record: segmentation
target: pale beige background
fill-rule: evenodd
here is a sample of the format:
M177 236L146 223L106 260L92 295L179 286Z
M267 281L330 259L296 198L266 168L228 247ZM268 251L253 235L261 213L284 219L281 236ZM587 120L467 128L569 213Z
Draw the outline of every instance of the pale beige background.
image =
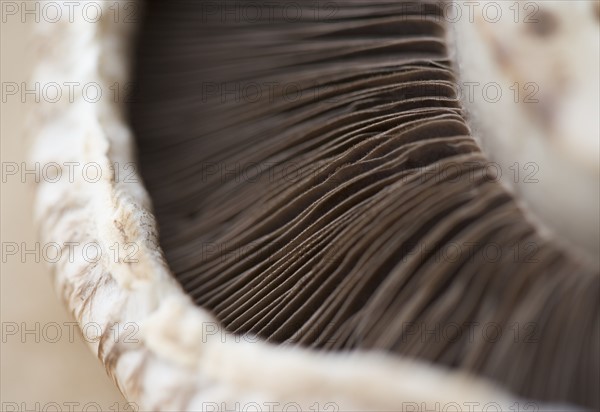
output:
M95 410L94 403L104 410L125 410L125 401L106 374L98 359L90 351L78 333L70 343L66 322L74 322L72 318L61 305L54 291L47 264L43 262L36 263L35 256L26 256L24 263L19 255L0 260L1 321L4 329L15 324L34 330L38 322L40 330L38 344L34 333L23 336L2 334L0 361L1 369L0 398L3 410L11 410L16 402L20 410L43 410L54 402L63 410ZM33 196L32 184L22 183L19 177L11 176L1 187L1 242L23 243L31 249L37 240L31 217ZM27 80L30 64L27 54L28 36L31 26L16 19L11 19L4 23L0 20L1 82L22 82ZM8 98L1 105L0 125L1 161L20 163L24 160L26 146L25 138L27 105L22 103L19 98ZM45 340L41 329L50 322L56 322L62 327L62 338L55 343ZM46 329L51 341L55 335L50 336L50 329Z

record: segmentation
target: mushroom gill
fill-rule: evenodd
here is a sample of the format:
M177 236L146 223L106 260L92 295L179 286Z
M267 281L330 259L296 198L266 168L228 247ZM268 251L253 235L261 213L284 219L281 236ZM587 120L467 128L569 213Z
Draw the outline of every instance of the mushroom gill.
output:
M490 378L524 397L599 407L599 274L596 268L571 254L533 224L513 195L498 181L497 172L470 133L457 92L457 81L450 55L441 1L420 2L349 0L321 2L305 1L211 2L148 2L136 52L135 89L129 106L143 178L153 200L163 251L176 278L198 305L211 310L230 331L284 344L298 344L325 350L383 350L473 372Z

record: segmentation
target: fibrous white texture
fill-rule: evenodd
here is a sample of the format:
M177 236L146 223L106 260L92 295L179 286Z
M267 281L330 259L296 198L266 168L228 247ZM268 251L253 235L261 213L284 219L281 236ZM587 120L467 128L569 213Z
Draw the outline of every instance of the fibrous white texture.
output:
M600 125L598 118L600 107L600 27L597 15L598 2L583 0L562 0L542 2L501 2L485 0L480 2L456 1L457 7L465 12L452 24L452 34L463 102L468 110L470 126L490 159L498 164L502 181L512 188L529 207L541 228L552 232L552 236L573 252L583 255L598 267L599 262L600 234Z
M507 410L517 399L483 380L463 374L381 353L320 353L307 349L270 345L248 337L235 337L225 332L208 312L194 305L174 279L161 254L150 201L138 174L130 175L134 159L134 142L124 116L124 105L109 92L112 85L125 85L128 76L129 46L135 25L112 22L114 15L106 9L113 3L101 2L104 17L91 23L76 15L72 23L66 14L58 23L39 23L37 41L39 60L35 80L41 82L96 84L104 95L95 102L86 101L82 94L75 94L73 101L66 94L56 103L41 103L36 106L31 162L61 164L65 175L71 161L90 173L74 173L74 180L42 181L37 188L36 215L43 242L55 242L72 248L52 268L58 292L83 329L92 324L99 327L99 338L90 345L127 399L145 410L203 410L220 409L305 410L312 408L335 410L442 410L449 408L467 410ZM102 171L98 180L91 169ZM134 334L127 333L133 324Z

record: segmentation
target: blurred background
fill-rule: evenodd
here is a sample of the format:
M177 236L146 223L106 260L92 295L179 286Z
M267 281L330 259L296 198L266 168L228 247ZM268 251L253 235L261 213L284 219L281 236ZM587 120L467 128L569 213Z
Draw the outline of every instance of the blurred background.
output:
M0 192L1 233L2 251L0 278L2 337L0 344L0 363L1 367L0 398L2 411L47 410L127 410L126 402L106 374L101 364L87 347L79 331L74 328L74 319L62 306L55 292L47 264L34 253L23 256L19 253L13 255L8 252L17 243L19 250L24 246L29 250L34 250L38 240L32 219L33 177L23 184L19 176L8 176L3 172ZM27 48L30 25L15 19L1 20L0 75L3 87L10 82L21 84L29 77L30 59ZM0 112L0 149L3 171L8 164L20 164L25 158L27 145L24 132L27 126L27 105L19 99L2 98Z

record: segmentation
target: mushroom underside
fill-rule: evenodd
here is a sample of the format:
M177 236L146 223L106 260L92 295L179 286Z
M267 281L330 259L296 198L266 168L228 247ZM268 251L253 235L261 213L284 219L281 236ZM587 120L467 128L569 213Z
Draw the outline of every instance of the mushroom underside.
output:
M136 51L135 88L129 107L141 170L160 228L160 242L168 263L180 284L199 306L209 309L231 332L256 335L265 340L288 345L297 344L324 350L383 350L485 375L524 397L599 407L599 277L597 271L574 258L528 220L518 201L500 183L469 129L459 100L440 2L357 1L345 0L328 7L314 2L295 3L294 11L265 2L254 20L242 17L251 11L235 1L226 15L191 3L149 2Z

